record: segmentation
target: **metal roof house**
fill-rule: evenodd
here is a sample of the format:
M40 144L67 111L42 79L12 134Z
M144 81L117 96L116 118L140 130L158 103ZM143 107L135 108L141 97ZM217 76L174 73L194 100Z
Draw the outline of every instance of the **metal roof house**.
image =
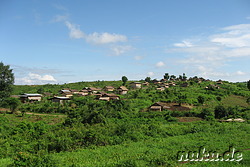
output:
M40 94L31 94L25 93L21 95L19 95L21 102L26 103L24 102L28 102L41 101L42 97L42 95Z
M65 102L70 100L70 98L68 97L54 97L49 100L52 100L52 102L57 102L61 104L63 104Z

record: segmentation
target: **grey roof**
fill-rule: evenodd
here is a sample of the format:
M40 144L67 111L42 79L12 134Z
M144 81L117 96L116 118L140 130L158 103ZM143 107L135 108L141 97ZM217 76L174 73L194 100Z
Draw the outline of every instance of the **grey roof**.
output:
M50 99L55 99L66 100L70 100L70 98L68 97L54 97Z
M18 96L21 97L42 97L42 95L40 94L31 94L25 93L21 95Z

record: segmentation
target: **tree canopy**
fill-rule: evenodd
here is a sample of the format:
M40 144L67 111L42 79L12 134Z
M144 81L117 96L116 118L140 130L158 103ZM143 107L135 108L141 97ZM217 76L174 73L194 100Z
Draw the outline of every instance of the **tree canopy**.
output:
M14 83L14 75L12 71L12 70L9 65L4 65L1 61L0 63L0 101L9 96L13 88L12 86Z
M247 83L247 87L250 91L250 79Z
M124 86L128 80L129 79L125 76L122 76L122 81Z

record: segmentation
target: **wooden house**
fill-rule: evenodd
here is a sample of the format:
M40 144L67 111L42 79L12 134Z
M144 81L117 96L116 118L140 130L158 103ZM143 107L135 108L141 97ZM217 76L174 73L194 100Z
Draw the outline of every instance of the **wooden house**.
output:
M54 97L49 100L52 100L52 102L56 102L62 104L70 100L70 98L68 97Z
M101 90L101 88L90 87L89 86L87 90L89 91L89 94L94 94Z
M112 86L105 86L103 90L105 91L112 92L113 92L115 88Z
M130 86L135 89L140 88L142 87L142 83L140 82L134 82L130 83Z
M170 108L170 106L168 106L168 104L164 102L157 102L153 104L149 107L150 112L151 111L162 111Z
M145 82L141 84L144 86L149 86L150 85L149 82Z
M19 95L21 102L26 103L24 102L28 102L41 101L42 97L42 95L40 94L30 94L24 93L26 94Z
M216 80L216 84L223 84L222 80L218 80L217 82Z
M121 87L117 88L117 90L120 95L127 94L128 90L125 86L119 86Z
M78 95L85 96L89 95L89 91L85 89L84 89L80 91L79 90Z
M165 89L165 87L164 87L159 86L155 89L159 91L164 91Z
M114 94L109 94L107 93L102 95L97 99L102 100L108 101L113 100L119 100L120 98L118 95Z

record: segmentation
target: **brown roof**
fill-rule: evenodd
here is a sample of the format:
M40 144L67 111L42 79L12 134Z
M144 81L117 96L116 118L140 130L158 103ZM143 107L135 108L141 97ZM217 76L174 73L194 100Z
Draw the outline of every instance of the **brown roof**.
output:
M110 89L114 89L114 87L112 86L105 86L105 88Z
M161 109L161 106L151 106L150 109Z
M102 96L111 97L120 97L118 95L114 94L105 94Z
M125 86L121 86L117 89L119 89L123 91L127 91L128 90Z
M72 89L69 91L74 92L79 92L79 91L75 89Z
M87 93L89 91L85 89L84 89L79 92L83 92Z
M97 91L101 90L101 88L89 87L88 90L93 91Z

